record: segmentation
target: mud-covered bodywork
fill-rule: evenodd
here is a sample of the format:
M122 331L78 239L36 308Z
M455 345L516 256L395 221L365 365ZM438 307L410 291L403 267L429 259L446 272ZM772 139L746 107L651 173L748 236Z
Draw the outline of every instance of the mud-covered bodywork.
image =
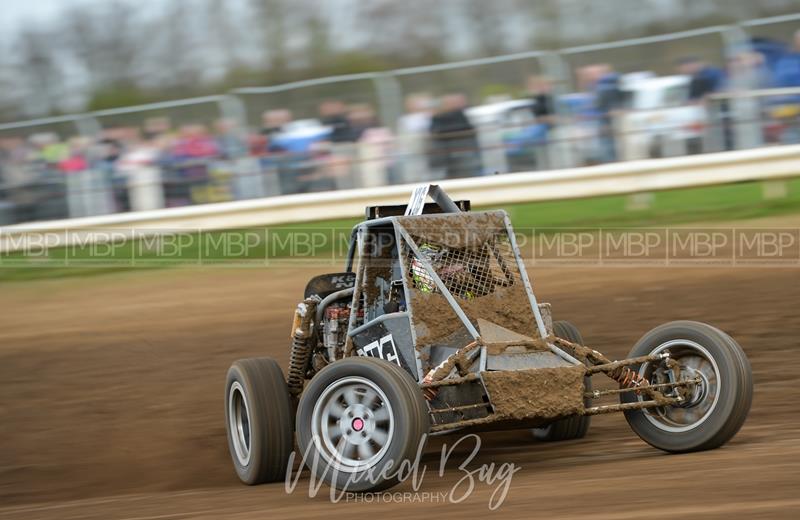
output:
M523 265L507 214L500 211L390 217L366 222L357 227L352 262L355 272L346 343L341 354L377 357L396 363L427 388L435 426L466 420L488 422L496 420L550 420L574 414L583 402L583 364L547 340L552 334L549 306L537 304ZM503 384L505 372L514 372L507 380L515 384ZM465 379L461 385L448 385L440 383ZM510 410L508 402L522 403ZM562 391L552 392L558 386Z

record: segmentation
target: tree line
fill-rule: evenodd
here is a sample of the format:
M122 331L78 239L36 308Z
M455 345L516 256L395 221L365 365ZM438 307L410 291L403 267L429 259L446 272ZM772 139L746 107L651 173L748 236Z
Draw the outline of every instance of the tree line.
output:
M797 0L506 0L192 0L166 0L158 3L123 0L85 0L68 4L48 22L26 25L0 37L0 119L9 120L90 109L99 109L220 92L235 86L265 85L321 76L380 70L535 49L547 49L676 31L796 11Z

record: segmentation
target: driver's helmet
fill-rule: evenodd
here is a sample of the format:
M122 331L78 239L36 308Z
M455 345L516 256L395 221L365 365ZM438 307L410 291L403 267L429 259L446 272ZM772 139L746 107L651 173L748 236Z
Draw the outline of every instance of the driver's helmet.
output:
M422 292L429 293L433 293L436 288L433 280L421 261L415 256L411 262L411 274L416 288ZM433 267L436 271L438 260L442 257L443 251L440 247L426 243L419 248L420 256L424 257Z

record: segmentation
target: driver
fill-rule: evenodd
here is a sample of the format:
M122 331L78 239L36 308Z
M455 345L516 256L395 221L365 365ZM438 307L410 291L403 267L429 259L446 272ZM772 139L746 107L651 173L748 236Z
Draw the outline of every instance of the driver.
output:
M474 284L474 278L471 273L470 267L462 261L453 261L454 257L461 259L461 255L455 255L447 248L428 243L424 243L419 249L420 256L429 262L448 290L453 294L464 299L471 300L476 296L470 286ZM437 292L435 283L423 264L415 255L411 263L411 273L415 287L422 292L427 293Z

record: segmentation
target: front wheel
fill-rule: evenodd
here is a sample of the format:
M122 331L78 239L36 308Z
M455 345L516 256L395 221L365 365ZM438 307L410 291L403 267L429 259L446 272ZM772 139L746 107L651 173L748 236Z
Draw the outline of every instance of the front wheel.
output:
M626 419L635 433L647 443L662 450L679 453L712 449L721 446L736 434L746 419L752 399L753 388L751 367L741 347L727 334L707 324L688 321L677 321L661 325L644 335L630 352L629 357L634 357L669 352L671 358L680 364L679 379L698 381L688 388L682 404L625 412ZM651 383L671 382L675 375L662 361L630 367ZM628 403L649 399L645 396L632 393L621 394L621 402Z
M334 362L323 369L312 378L302 395L297 410L297 439L308 466L316 472L316 476L336 489L356 492L375 491L393 486L400 481L398 470L404 462L413 460L424 442L430 426L428 408L419 387L404 370L397 365L380 359L353 357Z

